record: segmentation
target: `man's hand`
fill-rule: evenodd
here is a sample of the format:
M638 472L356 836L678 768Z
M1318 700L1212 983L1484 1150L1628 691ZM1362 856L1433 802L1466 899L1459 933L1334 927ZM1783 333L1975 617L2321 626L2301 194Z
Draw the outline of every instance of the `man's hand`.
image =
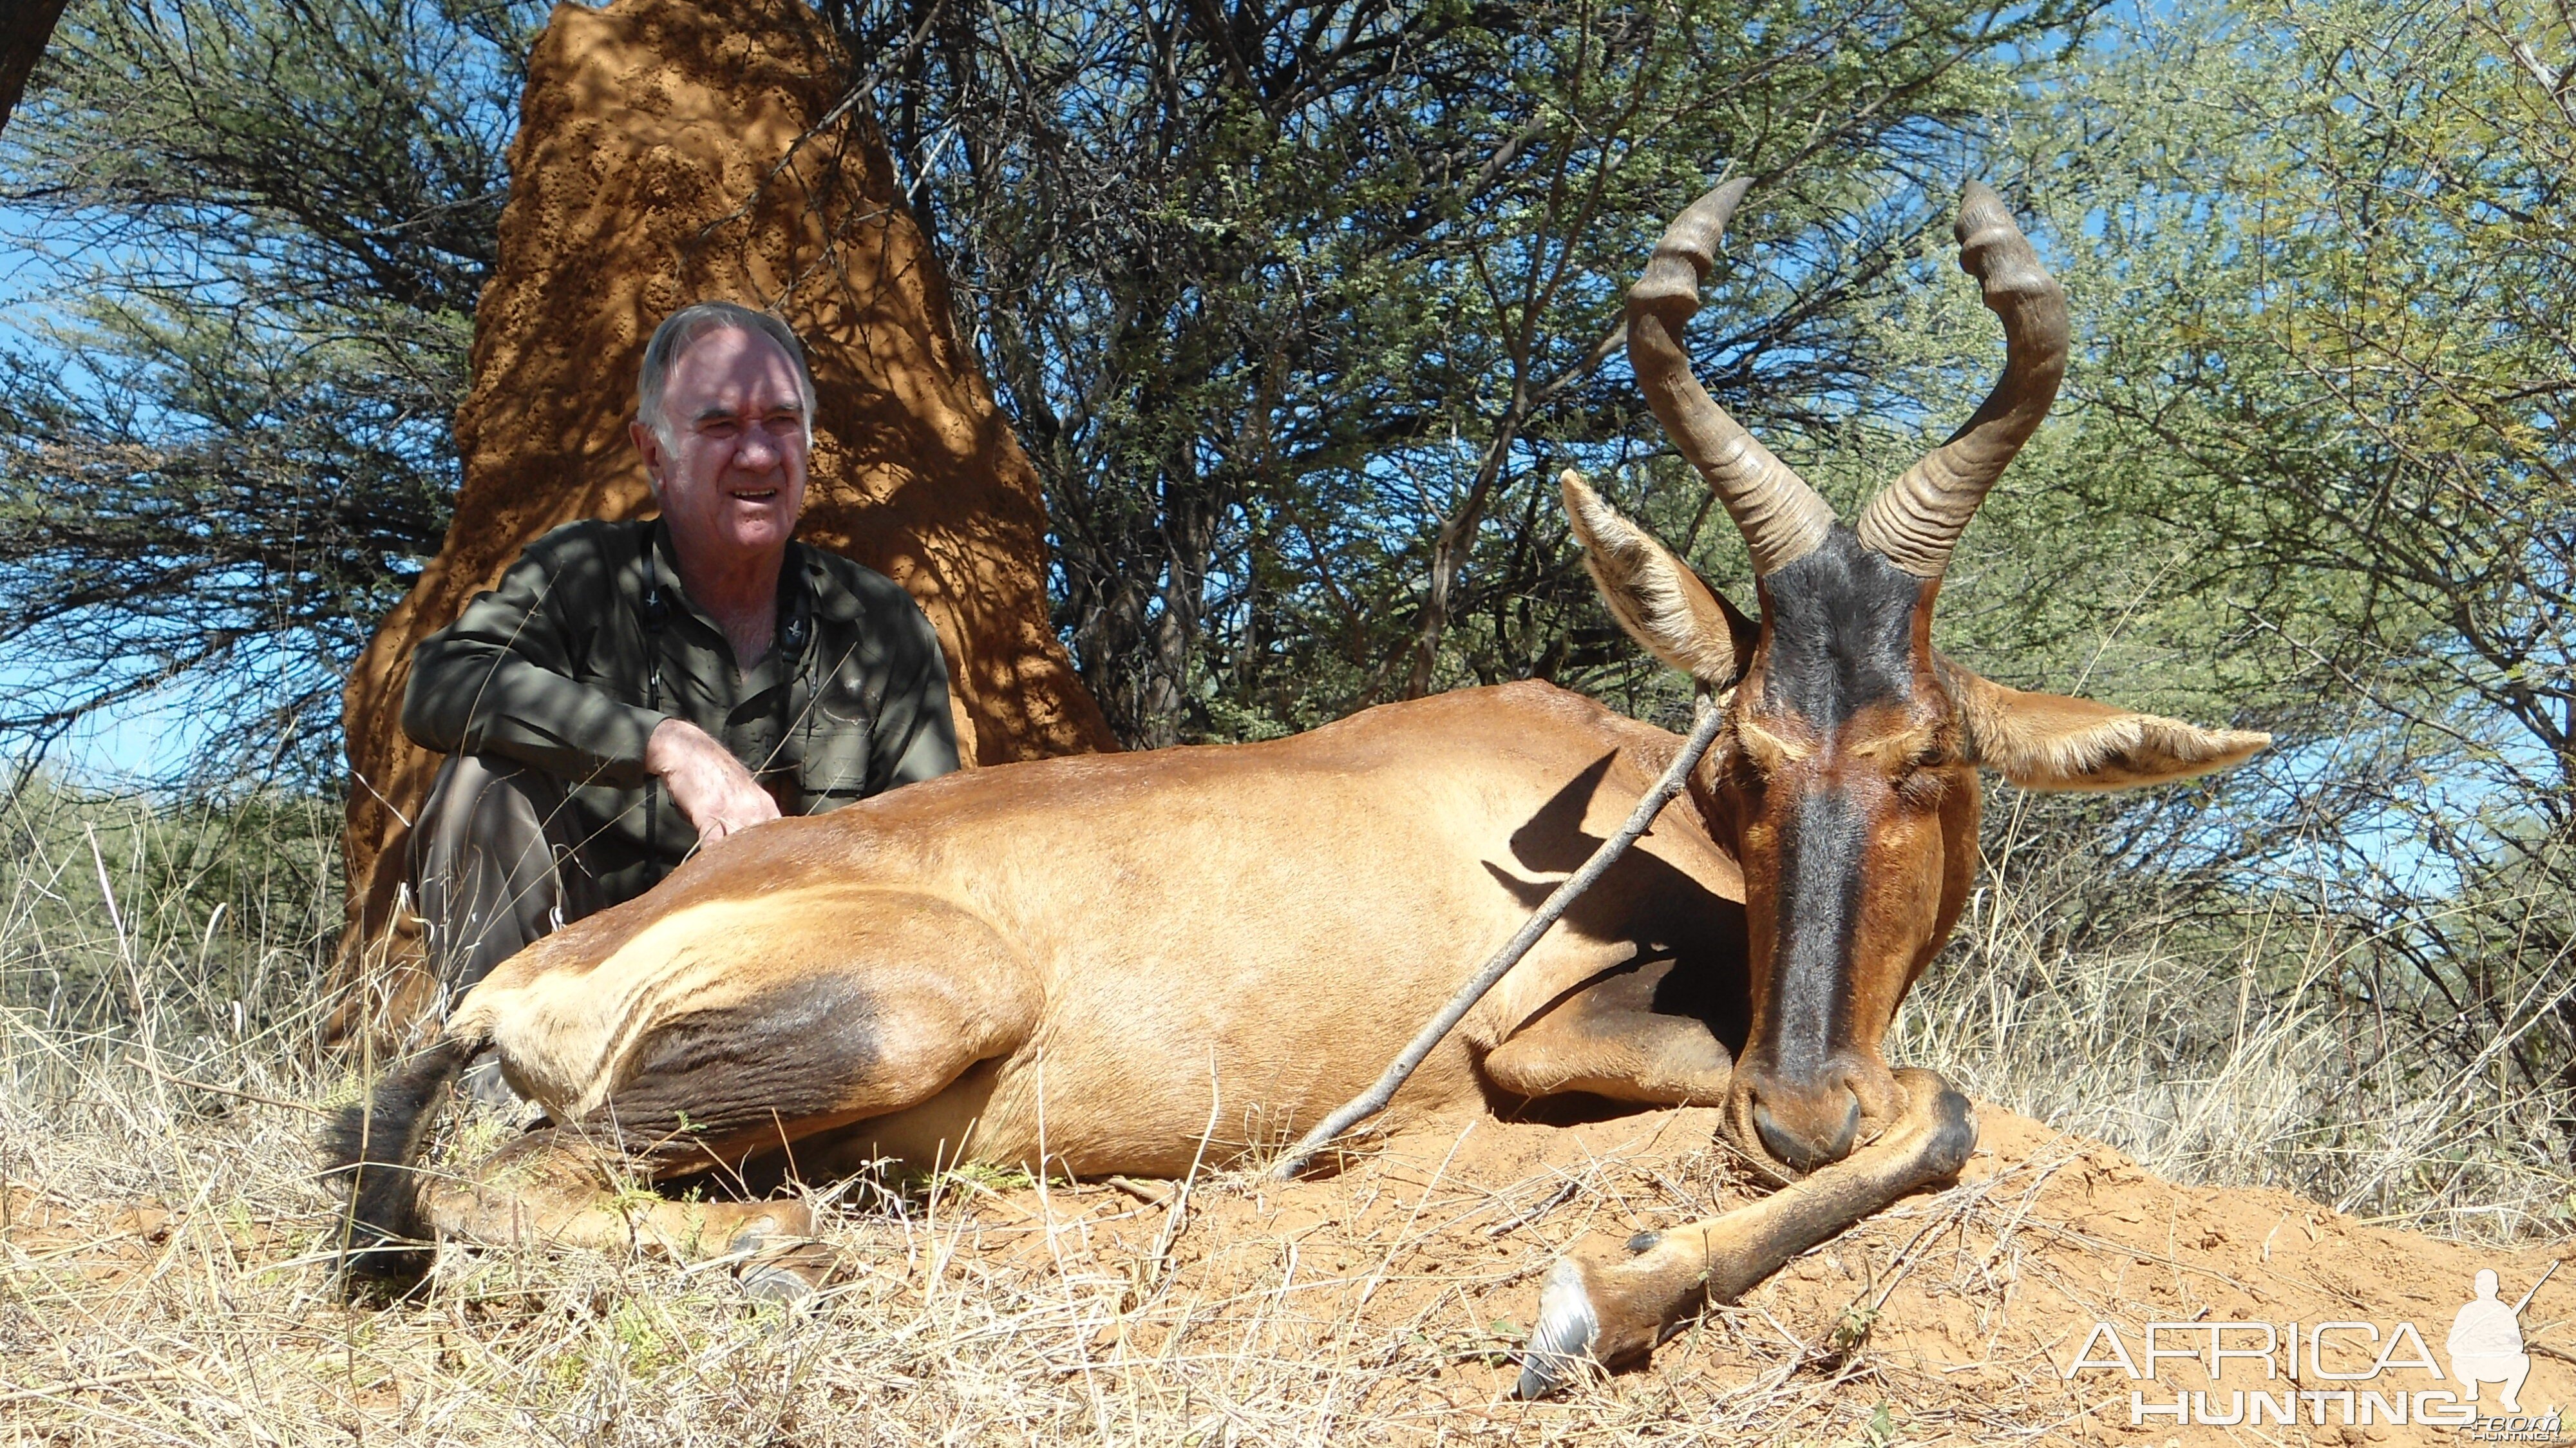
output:
M649 736L644 761L647 772L664 780L675 804L697 831L701 844L710 844L744 828L779 817L780 811L771 796L760 788L748 770L721 743L687 721L666 718Z

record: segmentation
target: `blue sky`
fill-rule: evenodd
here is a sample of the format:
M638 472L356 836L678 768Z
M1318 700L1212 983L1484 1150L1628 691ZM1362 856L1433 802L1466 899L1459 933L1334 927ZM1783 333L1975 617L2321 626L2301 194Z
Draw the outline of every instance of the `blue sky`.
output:
M109 709L75 726L46 753L47 766L80 783L116 788L185 775L192 760L206 754L209 741L205 693L225 686L220 678L189 681ZM95 262L69 250L27 209L0 203L0 347L45 353L59 350L49 334L53 328L75 321L58 300L75 293ZM0 698L12 701L41 681L22 661L0 657Z

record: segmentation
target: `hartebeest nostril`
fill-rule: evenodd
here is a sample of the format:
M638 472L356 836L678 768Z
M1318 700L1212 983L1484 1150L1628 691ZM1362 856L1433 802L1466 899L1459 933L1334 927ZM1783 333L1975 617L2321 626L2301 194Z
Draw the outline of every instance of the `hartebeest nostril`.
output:
M1839 1125L1819 1130L1830 1117L1827 1110L1814 1113L1813 1121L1803 1128L1783 1123L1758 1097L1751 1108L1754 1127L1764 1146L1780 1163L1802 1173L1845 1159L1856 1145L1860 1121L1860 1102L1857 1094L1844 1087L1839 1092L1846 1104Z

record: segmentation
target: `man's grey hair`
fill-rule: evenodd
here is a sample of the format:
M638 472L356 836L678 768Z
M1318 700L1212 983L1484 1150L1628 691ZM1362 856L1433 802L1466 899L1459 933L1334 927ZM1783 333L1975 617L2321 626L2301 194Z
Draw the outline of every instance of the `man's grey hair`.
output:
M729 330L755 333L775 341L795 365L807 439L811 439L816 400L815 388L800 339L788 324L774 315L726 301L709 301L686 306L662 321L647 345L638 382L638 417L667 447L674 446L674 426L663 408L669 372L676 359L691 345L712 333Z

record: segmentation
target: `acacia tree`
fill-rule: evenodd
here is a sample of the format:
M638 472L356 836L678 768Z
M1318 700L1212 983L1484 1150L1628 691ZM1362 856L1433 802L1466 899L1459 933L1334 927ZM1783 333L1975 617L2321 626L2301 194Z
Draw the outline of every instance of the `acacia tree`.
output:
M490 267L531 5L454 1L386 6L354 0L95 0L70 11L0 148L0 172L24 245L51 258L16 275L40 282L33 335L0 357L0 648L11 670L0 733L25 765L82 716L172 687L205 728L207 777L281 759L310 780L332 772L340 674L443 536L457 475L448 419L463 394L472 309Z
M1334 3L1231 6L847 0L834 9L905 168L910 200L957 276L964 320L1045 480L1058 543L1060 618L1086 680L1131 744L1280 733L1369 703L1479 679L1556 676L1634 696L1653 675L1610 641L1565 550L1548 479L1569 460L1611 469L1661 450L1619 357L1618 298L1666 218L1727 172L1763 180L1739 228L1751 259L1715 284L1698 363L1732 408L1782 429L1875 395L1864 338L1875 291L1910 237L1952 204L1968 125L2071 33L2090 0L2013 7L1893 0L1685 0L1653 6ZM1648 505L1687 531L1706 503L1695 483Z
M1781 425L1869 389L1854 337L1890 257L1956 183L1960 129L2096 0L2009 7L1932 0L1700 1L1656 7L1328 4L1286 8L849 2L837 11L927 221L950 255L972 332L1047 482L1059 543L1059 618L1096 692L1132 742L1269 733L1465 679L1568 674L1635 695L1653 676L1614 646L1567 566L1542 480L1568 457L1609 465L1656 449L1615 360L1616 293L1665 215L1729 169L1768 178L1743 227L1764 246L1720 287L1700 362L1731 403ZM70 11L29 104L0 143L9 201L64 258L46 282L49 330L0 362L0 638L15 666L0 731L25 759L81 716L171 686L220 737L275 742L327 772L336 675L441 536L456 474L446 421L462 391L472 303L489 269L524 44L540 15L526 0L92 0ZM1646 501L1686 527L1697 489Z
M2341 1205L2411 1203L2430 1195L2531 1205L2494 1167L2517 1162L2523 1185L2563 1176L2576 1155L2576 445L2576 353L2564 302L2576 285L2576 16L2565 3L2278 1L2182 8L2116 38L1999 130L2050 225L2083 337L2055 428L1980 520L1979 554L1944 621L2064 671L2086 666L2179 713L2202 699L2284 737L2280 749L2203 800L2013 807L1997 825L2083 863L2053 916L2078 950L2175 930L2245 958L2247 979L2291 1006L2311 965L2265 948L2290 921L2332 936L2317 968L2347 1038L2343 1099L2308 1103Z

